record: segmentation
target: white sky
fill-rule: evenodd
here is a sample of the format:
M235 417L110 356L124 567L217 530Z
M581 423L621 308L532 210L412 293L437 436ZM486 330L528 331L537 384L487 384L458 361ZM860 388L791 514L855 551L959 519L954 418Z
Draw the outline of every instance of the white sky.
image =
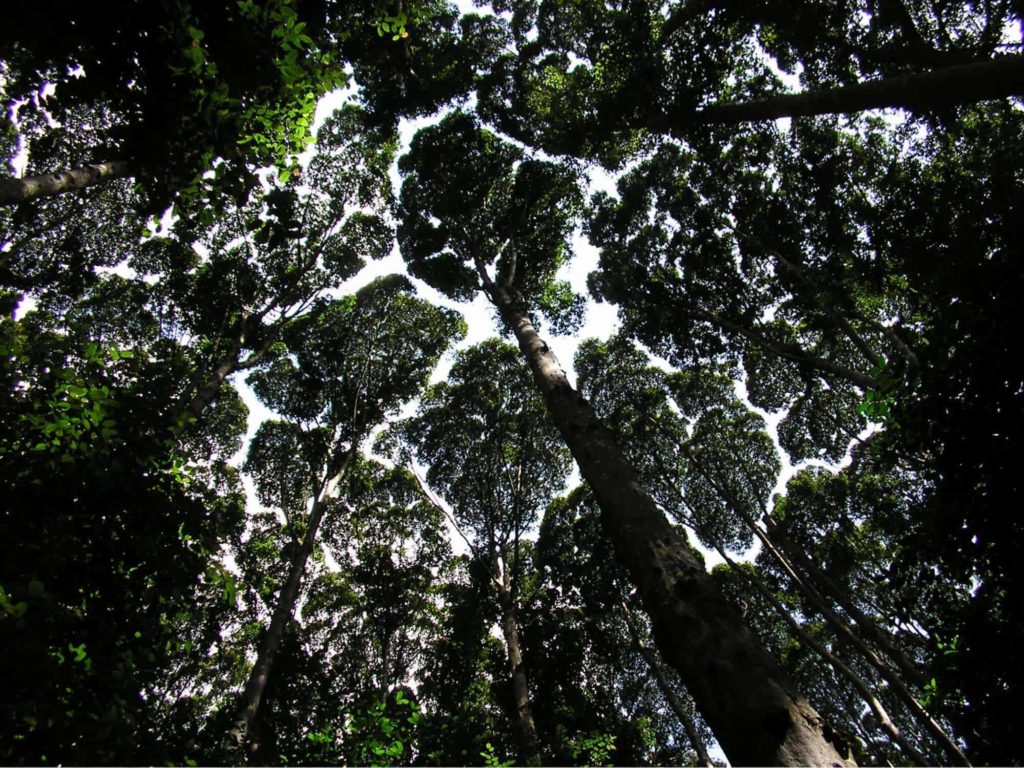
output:
M436 304L457 310L464 316L468 327L467 337L443 357L431 378L432 382L443 380L450 369L456 352L500 334L494 323L492 306L481 292L469 303L455 303L421 281L411 278L421 296ZM571 382L576 383L572 363L580 343L587 338L607 339L620 328L616 307L609 304L600 304L588 298L585 320L578 336L554 336L541 330L545 340L557 356ZM586 278L598 265L598 253L577 228L572 241L572 257L557 274L558 279L568 280L576 292L587 296ZM749 408L763 417L783 466L774 493L782 495L789 480L800 468L808 465L829 466L825 462L813 461L794 466L779 444L777 427L785 413L768 413L756 408L749 402L743 382L737 382L737 393ZM386 258L372 262L338 289L337 295L352 293L377 278L389 274L408 274L397 244ZM400 146L390 172L394 194L399 194L401 183L396 160L408 151L412 138L419 129L437 122L448 110L433 116L401 121L399 128ZM240 463L259 424L272 415L258 400L239 373L233 380L250 411L245 446L234 459ZM355 94L354 86L326 95L318 104L314 126L315 130L338 108ZM615 196L615 179L597 166L587 170L587 195L601 190ZM799 90L799 73L791 75L781 72L767 54L762 55L789 89ZM691 535L691 543L701 551L710 568L722 561L717 553L704 547ZM471 0L455 0L461 12L490 12L476 7ZM451 529L450 534L453 548L459 553L467 552L468 548L457 533ZM248 499L254 510L261 509L250 480L245 479ZM564 490L569 491L581 481L575 464ZM753 559L760 549L756 539L752 548L738 559ZM412 415L416 403L409 403L402 411L401 416ZM652 363L671 371L666 361L652 357ZM789 119L783 119L776 122L781 130L789 129ZM316 148L312 146L303 156L303 163L307 162ZM442 489L432 489L443 503ZM839 466L849 463L849 454Z
M456 309L465 317L469 331L466 337L457 347L446 354L433 374L431 381L442 380L451 368L455 352L499 334L493 322L493 311L485 296L480 294L471 302L457 305L422 282L414 279L420 295L436 304ZM572 363L581 340L593 337L604 339L616 332L620 325L615 307L588 299L585 321L577 336L554 336L541 332L575 386L575 378ZM558 273L558 279L568 280L577 293L587 295L586 278L598 265L598 251L577 231L572 240L572 258ZM380 276L397 273L406 274L405 266L396 244L389 257L371 263L339 289L338 295L352 293ZM237 374L233 380L249 410L247 432L243 447L233 460L237 465L243 461L249 443L259 425L272 415L259 401L244 380L244 374ZM763 417L784 465L774 492L783 494L786 483L800 467L794 467L778 442L777 427L784 413L767 413L753 407L746 396L746 388L743 382L736 382L737 395L753 410ZM329 115L355 93L350 87L325 96L318 105L314 126L318 128ZM399 157L407 151L412 137L419 129L440 119L441 114L428 118L401 121ZM591 168L587 174L588 195L600 190L615 195L615 180L599 168ZM251 479L242 474L250 515L270 512L258 502ZM767 55L761 54L790 90L799 90L799 72L789 75L781 72ZM487 13L489 9L476 8L471 0L454 0L462 13ZM451 544L457 553L465 553L469 549L449 523ZM691 534L691 542L701 550L710 567L722 561L717 554L702 547ZM1021 41L1020 25L1005 31L1006 41ZM395 194L399 193L400 183L396 160L390 172ZM27 156L23 149L15 161L16 172L22 173ZM575 468L564 490L569 490L580 482L579 473ZM19 309L19 315L31 309L32 302L30 297ZM788 130L789 119L776 121L780 130ZM413 413L416 404L409 404L402 412L403 416ZM743 558L755 557L758 549L756 544ZM652 358L654 364L669 369L665 361ZM307 163L315 148L311 147L302 159ZM227 565L233 566L231 555L226 553ZM435 490L434 497L443 503L443 497ZM714 757L725 760L719 750ZM849 463L849 454L840 466ZM826 466L822 461L809 463ZM865 436L874 428L869 428L861 437Z
M468 326L468 334L460 344L444 356L431 378L432 382L442 380L451 368L456 351L478 343L499 333L493 322L493 309L482 292L470 303L456 304L418 280L413 279L422 297L462 312ZM615 306L600 304L588 298L585 320L578 336L555 336L542 332L547 342L558 358L572 383L576 383L572 364L581 340L593 337L605 339L616 332L620 325ZM557 278L569 281L578 294L587 295L586 278L598 265L598 253L578 229L572 240L572 257L558 273ZM783 495L789 479L801 468L809 465L828 466L825 462L813 461L794 466L779 443L777 427L785 412L768 413L754 407L748 400L745 383L738 380L735 392L745 404L765 420L766 428L774 443L783 467L774 490L774 494ZM343 285L339 293L350 293L385 274L408 274L396 244L390 255L384 259L369 264L357 275ZM234 379L250 411L246 446L260 423L270 415L239 375ZM441 114L427 118L401 121L399 157L407 152L413 135L421 128L441 119ZM599 168L593 167L587 173L588 195L600 190L615 196L615 179ZM326 96L318 106L315 127L354 93L351 88ZM761 53L789 90L800 90L799 72L789 75L779 70L768 55ZM702 546L691 532L690 541L703 555L709 568L723 561L718 554ZM468 553L469 549L448 518L450 543L457 554ZM462 13L483 12L470 0L455 0ZM401 184L396 161L390 171L394 191L397 197ZM580 482L579 470L573 464L573 471L564 490L569 491ZM742 560L755 558L761 546L756 539L754 545L738 559ZM718 761L728 764L716 742L711 745L712 755ZM250 504L259 505L249 480L245 480ZM435 500L448 509L440 489L431 489ZM416 407L412 402L403 409L402 416L412 415ZM790 121L783 119L775 121L780 130L788 130ZM652 357L652 363L671 370L665 361ZM849 453L839 466L845 466L850 460ZM417 467L421 480L425 475L423 468ZM861 434L862 438L872 431L873 427Z

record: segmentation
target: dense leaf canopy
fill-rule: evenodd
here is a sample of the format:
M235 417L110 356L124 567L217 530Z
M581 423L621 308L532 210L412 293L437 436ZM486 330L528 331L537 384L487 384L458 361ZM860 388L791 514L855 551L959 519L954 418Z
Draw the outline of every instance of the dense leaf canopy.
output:
M96 4L43 0L0 10L0 419L0 691L0 763L9 764L707 765L732 764L1018 764L1024 760L1014 703L1023 687L1024 491L1014 446L1024 444L1024 353L1019 298L1024 287L1024 5L1018 0L672 0L501 0L456 4L441 0L125 0ZM615 307L617 327L596 323L598 302Z

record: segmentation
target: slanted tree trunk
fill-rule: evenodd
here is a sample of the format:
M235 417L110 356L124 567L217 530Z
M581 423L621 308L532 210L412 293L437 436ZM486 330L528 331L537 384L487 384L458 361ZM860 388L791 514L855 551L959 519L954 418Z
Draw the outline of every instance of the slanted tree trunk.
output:
M259 711L261 701L277 654L280 648L286 628L293 617L307 561L313 550L318 529L324 515L327 500L347 471L352 461L356 450L354 446L343 455L335 470L328 470L328 476L316 495L308 519L305 533L299 546L292 555L286 580L280 591L270 623L262 639L257 658L244 689L242 699L225 740L225 747L234 750L245 749Z
M221 359L211 374L196 391L184 408L185 417L193 420L197 420L215 398L224 381L233 373L241 367L241 351L245 344L249 325L252 317L251 312L243 312L232 341L229 352Z
M773 540L779 542L775 549L780 552L776 559L781 559L783 551L791 561L795 561L811 579L818 590L825 593L834 603L838 605L856 622L858 633L874 641L908 678L920 685L927 683L927 678L920 669L910 661L902 651L895 646L888 632L882 628L869 616L864 613L849 596L846 591L842 589L802 551L794 546L788 537L777 527L773 518L769 515L767 519L767 533Z
M918 765L922 766L930 764L917 748L902 733L891 719L884 707L867 683L852 669L807 633L787 609L762 581L756 573L751 573L739 566L732 560L721 546L716 543L715 549L732 570L739 573L766 599L804 645L810 648L822 659L831 666L851 684L878 719L881 729Z
M915 718L941 745L954 764L962 766L970 766L970 762L953 739L912 694L902 679L848 626L819 592L801 576L767 533L756 522L730 492L716 481L700 462L693 461L698 470L769 551L804 596L826 619L839 635L847 639L891 686L893 691ZM911 665L910 671L919 678L921 672Z
M85 188L96 184L104 180L128 177L132 174L129 164L123 161L112 161L87 165L66 171L19 179L15 178L0 179L0 205L16 204L41 197L53 196L66 192Z
M241 345L235 344L232 348L232 352L225 356L218 364L207 380L202 384L185 407L186 416L198 419L205 410L215 398L223 382L238 368Z
M207 379L195 392L183 409L184 415L193 419L198 419L215 398L224 382L231 374L251 368L257 364L265 355L274 341L278 339L285 324L278 323L264 330L264 339L244 360L240 355L250 335L260 328L259 320L248 313L244 313L240 324L242 329L232 343L229 352L223 356Z
M623 601L622 606L627 626L635 648L645 662L660 691L672 709L688 736L701 764L707 768L715 767L698 732L694 721L678 696L670 685L653 650L643 643L627 605Z
M277 337L277 333L270 333L261 345L248 356L244 360L240 358L241 344L234 344L231 352L221 360L209 377L196 392L185 408L185 413L197 419L215 398L220 388L228 376L236 372L246 370L255 366L266 353L273 342Z
M858 648L876 667L884 664L874 651L864 645L861 635L868 636L879 644L911 682L922 686L927 680L922 671L894 646L873 621L862 612L845 593L821 571L800 551L787 542L771 524L771 517L767 531L761 528L747 510L728 489L719 484L701 462L695 459L689 451L685 451L698 471L717 492L721 498L759 540L802 594L826 619L836 630ZM839 604L856 623L858 632L849 626L831 606ZM793 563L794 559L802 564L804 573L812 577L808 580ZM828 594L829 599L822 595L822 586ZM776 543L778 538L783 546Z
M711 10L715 5L712 0L685 0L667 17L660 31L660 39L663 44L667 43L671 36L688 22Z
M552 417L594 493L602 514L602 524L638 590L653 624L655 642L663 658L677 670L732 764L843 766L844 760L825 734L826 725L786 675L765 652L734 609L714 585L700 561L639 484L634 471L589 404L573 389L553 354L538 335L524 307L505 288L490 283L487 290L506 324L513 330Z
M517 610L508 575L507 568L498 568L495 558L493 565L495 580L498 588L501 611L501 624L511 675L515 729L519 746L522 765L540 766L539 741L530 705L528 682L523 661L519 639Z
M695 112L689 109L677 109L654 119L649 127L662 131L672 132L688 124L733 124L746 122L828 114L849 114L874 109L893 108L922 111L1024 94L1024 56L1013 55L985 61L940 68L925 72L886 78L835 88L780 95L748 102L713 104Z

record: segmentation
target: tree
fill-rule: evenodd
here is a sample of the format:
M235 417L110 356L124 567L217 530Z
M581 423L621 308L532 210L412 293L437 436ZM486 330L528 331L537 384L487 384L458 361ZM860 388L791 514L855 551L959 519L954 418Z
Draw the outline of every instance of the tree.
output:
M861 240L857 233L873 226L883 211L867 202L865 195L899 159L874 126L866 125L867 138L845 135L831 126L806 123L779 138L766 131L750 131L727 148L715 144L689 152L667 145L621 180L622 199L595 198L589 225L592 239L602 248L601 270L590 280L597 294L622 304L627 331L680 368L717 354L743 366L753 403L768 410L789 409L779 432L783 446L795 460L816 457L837 461L866 423L858 389L880 392L919 366L920 338L912 328L913 313L899 271L886 268L871 243ZM657 212L653 222L647 221L650 204Z
M527 300L537 299L550 284L564 254L577 189L572 175L558 166L534 160L519 160L517 151L477 127L470 118L456 113L414 139L412 151L399 162L406 176L401 195L402 220L398 236L412 273L430 278L433 285L456 297L483 289L517 339L551 415L598 500L608 535L638 588L652 620L659 649L679 671L726 752L739 762L842 762L835 749L824 737L820 718L754 641L736 614L711 583L704 568L640 486L634 472L608 432L572 386L530 321ZM713 636L719 639L713 648L702 639ZM490 263L497 267L494 277L487 271Z
M964 512L1009 521L994 510L1011 504L1018 491L1005 473L990 474L990 460L974 476L973 491L955 482L972 463L961 451L971 441L971 455L1002 456L1002 442L1017 426L1003 418L1020 375L1004 324L1013 312L990 312L990 303L1002 293L991 280L1006 281L1006 257L1015 252L1017 239L1009 169L1017 167L1018 122L1011 109L978 108L918 145L901 133L885 136L868 123L861 137L820 124L801 123L782 137L793 149L770 162L776 144L767 133L752 131L724 147L698 149L688 156L668 148L623 180L621 200L598 200L591 230L606 258L593 286L624 304L627 330L680 368L718 354L743 365L752 402L770 411L784 411L779 441L793 459L839 459L871 418L894 427L878 439L892 461L921 476L921 488L930 500L913 515L930 533L911 525L905 529L926 560L939 556L945 576L963 585L968 571L981 581L1014 578L986 554L963 561L965 539L940 554L925 542L946 525L938 540L953 542L968 528ZM983 337L993 344L985 367L963 343L969 305L979 307L978 289L986 293ZM1001 720L994 710L983 725L956 728L984 754L985 732ZM928 423L947 424L954 413L965 415L965 427L950 433L926 425L921 408L930 412ZM999 158L966 149L981 135L991 136ZM979 602L964 613L964 627L986 624ZM1009 554L1018 536L1005 529L992 546ZM952 255L937 271L926 255L938 249ZM992 625L979 644L999 643L1000 630ZM984 401L964 397L964 387L986 389ZM653 224L644 200L655 204ZM936 460L948 469L931 475ZM973 204L988 199L984 214Z
M178 659L194 652L185 641L211 630L204 583L217 571L211 560L221 537L240 525L244 508L235 472L224 463L239 444L239 419L221 419L214 440L167 446L168 399L178 358L170 345L152 344L132 326L131 297L120 287L62 316L39 309L18 321L2 320L5 436L0 444L6 493L0 524L7 545L2 565L3 678L13 701L2 719L4 759L9 762L181 760L180 746L160 742L151 735L161 717L152 697L173 675Z
M854 524L846 514L837 530L805 530L785 538L770 516L765 528L758 522L779 469L774 448L760 418L746 410L733 394L731 379L714 370L669 374L649 366L643 353L617 337L604 345L589 341L582 346L577 361L581 387L604 417L619 425L617 435L664 508L694 531L703 544L713 549L777 611L802 644L812 648L850 684L877 716L880 725L913 761L924 764L939 759L966 761L959 748L939 723L917 702L926 681L915 649L893 639L886 627L899 624L896 615L881 615L878 622L856 604L862 599L872 604L865 587L839 586L814 563L847 562L850 573L869 567L870 560L843 553L836 547L805 554L801 542L817 542L833 536L854 548ZM820 615L841 645L859 655L871 673L859 673L826 648L767 587L758 572L741 568L726 551L748 551L755 536L763 548L759 562L784 584L787 580L801 600L803 616ZM886 711L881 699L888 699L910 718L908 725L921 728L940 746L917 746L907 738ZM840 507L836 500L820 504L820 518ZM921 752L945 751L949 757L928 759ZM842 721L833 721L836 729L843 729ZM854 742L852 727L847 741ZM828 706L828 699L814 704Z
M317 547L309 559L298 618L287 627L255 722L253 762L410 764L417 755L419 706L407 685L421 674L422 659L437 630L436 594L452 570L450 547L444 535L444 515L423 497L416 479L404 470L390 468L358 456L339 486L340 513L325 517L320 529ZM207 725L207 763L224 760L219 743L235 702L225 694L232 686L226 665L237 655L242 660L265 622L261 605L272 601L279 582L281 551L292 546L289 532L272 514L253 520L250 538L236 547L244 609L219 652L217 715Z
M446 382L434 386L425 394L417 417L401 430L420 460L429 466L427 479L431 486L444 488L455 522L465 531L474 555L488 568L496 594L512 689L512 718L516 727L521 761L536 765L540 758L537 730L531 710L528 680L521 644L520 602L524 578L523 538L568 472L568 455L545 416L543 405L515 348L494 340L460 352Z
M60 170L56 177L87 183L130 174L150 190L152 210L162 212L175 192L187 187L199 195L206 184L201 177L217 157L224 161L215 174L237 193L250 177L246 164L290 166L293 157L307 145L317 98L344 83L344 62L332 52L338 38L347 33L346 14L335 4L298 4L292 1L205 3L201 8L174 1L155 9L146 3L124 0L97 10L52 1L13 9L0 41L0 56L5 68L5 103L27 98L48 82L56 83L55 97L44 107L61 121L66 111L83 107L102 108L115 118L104 134L98 156L86 156ZM59 192L60 185L41 180L5 180L0 199L8 203ZM110 174L71 170L89 164L105 164ZM28 107L42 108L38 95Z
M649 624L631 605L635 602L626 572L614 562L610 544L601 532L600 511L585 484L548 506L538 537L536 562L540 584L537 612L539 629L532 656L545 695L537 701L540 712L552 712L546 720L556 722L551 739L562 763L579 762L584 745L599 743L602 736L613 741L614 750L607 759L618 765L676 765L709 764L704 745L711 737L708 728L695 713L692 699L673 671L664 669L658 651L648 646Z
M426 765L475 764L498 761L502 756L515 754L519 743L509 715L510 690L506 648L490 631L498 617L493 597L492 578L488 564L481 559L463 555L457 559L455 571L440 589L441 614L437 633L427 648L419 691L424 710L419 733L419 761Z
M24 179L1 179L0 270L0 474L6 493L0 509L0 671L11 705L0 719L0 751L8 763L223 763L241 756L223 747L247 679L257 680L241 715L251 763L501 764L514 754L560 764L696 764L712 725L733 762L838 762L842 753L861 763L1021 762L1014 696L1024 680L1018 652L1022 596L1019 451L1024 385L1019 312L1024 124L1012 96L1021 90L1020 0L962 3L925 0L684 2L504 0L465 16L444 0L266 0L148 5L120 0L97 10L53 1L9 10L0 31L0 155L28 154ZM364 456L368 441L422 385L459 323L442 306L484 294L528 363L496 341L456 357L457 383L440 369L418 415L376 445L397 467ZM561 278L585 236L599 251L588 293L618 304L621 334L580 345L574 390L538 333L578 333L585 304ZM410 273L340 299L338 289L368 258L388 253L400 218L399 242ZM299 166L317 96L345 81L357 103L325 123L312 161ZM455 102L460 109L418 135L398 171L406 176L398 210L390 188L399 119L425 118ZM231 384L243 370L274 415L260 427ZM617 173L614 189L585 203L579 188L597 162ZM570 447L589 484L553 501ZM446 516L473 540L471 555L453 560L440 529ZM395 435L414 442L428 466L412 464ZM723 561L711 574L688 540ZM173 202L176 221L163 230L152 220ZM780 466L796 471L777 497ZM251 460L236 468L243 439Z
M4 250L0 257L0 280L5 287L24 293L50 295L65 307L81 296L95 279L94 269L114 267L137 252L148 220L144 212L148 197L124 181L112 182L85 196L65 195L35 205L0 208L0 242ZM89 151L100 133L110 126L112 117L105 110L83 108L68 113L60 127L51 127L44 123L38 126L39 139L33 141L28 166L29 173L49 166L68 164L77 153ZM21 128L27 133L32 120L24 118Z
M496 6L512 12L513 45L503 53L481 84L481 114L511 136L551 153L585 157L616 167L646 145L645 134L668 135L684 141L697 140L713 125L894 107L923 112L947 112L958 104L1022 94L1022 57L1000 53L1001 31L1014 15L1008 6L918 6L911 15L901 1L820 5L800 0L785 4L684 2L671 9L639 1L623 4L513 0ZM805 92L780 95L781 83L760 52L767 51L783 71L793 75L799 66ZM920 14L935 31L934 40L926 41L913 18Z
M291 544L284 555L287 571L228 737L234 749L246 747L273 664L298 600L306 564L315 547L318 530L325 515L340 503L333 495L355 459L360 443L383 418L419 391L444 348L461 332L453 313L434 308L410 295L410 286L400 278L381 279L353 296L328 304L290 329L286 341L294 357L281 357L253 376L253 387L262 400L289 421L265 421L250 446L247 466L256 476L261 500L282 510L291 530Z
M252 369L263 362L291 325L308 312L325 290L335 289L370 260L386 256L393 244L393 232L385 221L393 201L387 173L395 146L391 137L362 129L362 112L349 106L338 111L320 127L316 154L302 176L241 206L228 208L224 216L201 228L181 221L167 237L153 237L128 264L146 277L161 278L153 292L164 324L192 336L205 355L182 397L181 408L186 417L196 421L233 373ZM209 254L201 260L199 250Z
M360 87L359 97L373 124L394 129L401 117L414 118L432 115L452 101L466 98L507 43L508 33L505 23L495 15L461 14L456 6L446 0L402 0L394 4L390 22L380 16L380 7L370 6L352 28L377 26L378 35L353 34L344 41L343 49L348 59L353 62L353 77ZM403 20L406 25L395 34L392 28ZM381 37L391 38L390 44L381 44Z

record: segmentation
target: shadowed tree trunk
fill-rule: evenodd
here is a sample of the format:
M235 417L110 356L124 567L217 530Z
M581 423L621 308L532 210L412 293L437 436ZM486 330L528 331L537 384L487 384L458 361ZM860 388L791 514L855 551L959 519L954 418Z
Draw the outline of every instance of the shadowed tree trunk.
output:
M673 110L651 121L650 128L671 133L688 124L722 123L727 124L829 114L847 114L876 109L891 108L922 111L1024 94L1024 56L1006 56L996 59L935 69L931 71L869 81L853 85L793 94L785 94L748 102L716 104L694 111L690 108Z
M241 344L235 344L232 348L232 352L223 358L218 364L207 380L201 385L184 409L186 416L198 419L204 411L215 398L223 382L238 369Z
M660 691L672 709L688 736L701 764L707 768L715 767L698 732L694 721L680 699L672 689L663 671L654 651L643 643L627 605L623 601L622 606L627 626L635 648L645 662Z
M232 351L220 361L208 378L199 388L185 407L185 414L198 419L206 408L212 403L223 384L230 375L239 371L243 371L253 367L261 360L277 336L269 334L262 344L250 355L243 360L240 357L242 342L232 345Z
M922 685L927 683L928 677L901 652L894 644L887 631L879 626L872 618L864 613L849 596L846 591L841 588L803 552L794 546L787 536L778 528L774 518L766 516L767 528L766 532L773 540L778 542L776 559L781 561L784 556L796 562L808 575L820 592L824 592L833 602L841 607L856 623L856 628L858 633L874 641L882 650L913 682Z
M514 332L551 415L597 499L605 530L637 588L652 622L655 642L661 654L678 672L733 765L798 765L843 766L845 761L827 737L825 723L766 652L714 584L693 551L641 487L632 468L591 407L570 384L552 352L539 337L525 309L508 291L487 279L485 284L504 321Z
M539 740L529 701L529 689L519 641L517 609L506 567L499 568L495 557L492 561L492 569L498 589L501 609L501 626L506 647L512 687L515 730L520 749L520 757L524 765L541 766L539 751Z
M108 179L124 178L132 175L129 164L122 160L92 164L66 171L19 179L15 178L0 179L0 205L16 204L41 197L53 196L66 192L86 188Z
M311 509L303 539L291 558L288 576L280 591L271 621L261 642L257 658L244 689L242 699L225 740L225 746L233 751L246 748L275 659L281 645L287 625L293 617L307 561L313 550L317 532L326 508L326 501L344 476L352 462L355 452L354 447L345 452L336 471L330 471L322 484Z
M741 574L772 606L803 644L810 648L821 658L830 665L851 684L878 719L881 729L918 765L927 765L930 763L903 734L893 722L882 704L866 682L847 665L808 634L787 609L767 587L756 573L748 572L732 560L721 546L716 544L715 549L732 570Z
M835 611L824 597L800 575L765 530L760 527L741 503L725 488L715 480L701 462L697 461L686 451L698 470L715 489L732 510L760 540L802 594L826 619L839 635L846 638L891 686L893 691L908 709L914 718L939 742L953 763L962 766L970 766L970 762L953 739L912 694L904 682L850 627ZM906 671L915 681L921 678L920 671L903 658L908 667Z

